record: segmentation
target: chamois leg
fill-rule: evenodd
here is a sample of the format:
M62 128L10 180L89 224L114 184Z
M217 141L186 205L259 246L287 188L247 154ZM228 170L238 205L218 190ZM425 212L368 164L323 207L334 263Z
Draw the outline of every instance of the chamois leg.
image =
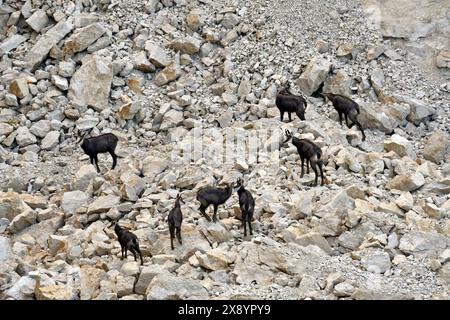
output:
M288 112L289 122L292 122L292 119L291 112Z
M317 163L314 159L312 162L311 160L311 166L315 174L315 180L314 185L317 186L318 182L318 178Z
M117 156L114 151L115 150L110 150L109 152L112 157L113 161L113 164L111 170L115 169L117 162Z
M348 128L351 128L348 122L348 114L346 113L344 113L344 116L346 124Z
M306 120L305 117L304 112L298 111L297 109L296 113L300 120L304 120L302 121Z
M143 264L143 259L139 246L136 250L138 253L140 257L141 263L142 266Z
M357 117L358 113L359 113L357 109L353 109L348 112L348 118L351 120L352 124L347 126L350 128L352 127L358 122Z
M361 132L363 137L362 141L365 141L366 136L365 135L362 127L360 123L357 118L357 114L353 113L349 115L350 120L354 123L352 124L356 124L356 125Z
M96 154L95 153L94 158L97 170L98 173L100 173L100 169L98 163L98 155Z
M215 222L217 222L217 215L218 205L214 205L214 209L213 220Z
M362 135L362 141L365 141L366 137L363 129L361 124L360 123L356 118L356 116L354 120L352 119L360 131L361 131Z
M366 139L366 137L363 129L360 123L358 121L356 124L357 126L360 130L362 134L362 141L365 141Z
M130 250L133 254L135 261L137 261L137 255L139 254L140 259L141 261L141 265L143 265L143 260L141 252L138 244L137 243L132 245L131 244Z
M355 124L355 119L354 121L353 117L349 116L351 117L349 117L352 122L352 123L349 124L351 125L348 125L348 128L352 128Z
M280 117L282 123L283 121L284 115L284 111L281 111L280 109Z
M182 244L181 229L181 227L177 227L176 230L176 234L178 241L180 245Z
M94 164L94 156L89 155L90 159L90 162L93 166Z
M357 118L358 112L358 110L352 110L349 115L349 119L353 122L352 123L349 127L350 128L352 128L356 123L357 127L359 122Z
M242 214L242 222L244 229L244 238L247 234L246 229L246 219L247 221L246 216L245 214Z
M304 160L305 160L302 156L301 158L301 174L300 178L302 178L304 175Z
M307 174L311 173L310 172L309 168L310 166L310 162L308 158L306 158L306 162Z
M251 220L251 216L249 215L247 217L248 219L247 220L249 227L250 235L253 235L252 231Z
M125 259L127 259L127 250L128 250L127 246L124 246L125 252Z
M325 185L324 184L325 178L324 180L323 168L323 164L322 160L319 160L317 164L319 168L321 176L321 186Z
M211 218L206 214L205 209L207 209L208 206L204 206L202 203L199 209L201 213L207 220L207 221L211 221Z
M125 259L124 258L124 248L121 244L121 260Z
M342 119L343 121L342 117L343 119L342 113L343 112L338 111L340 125L342 126Z
M134 257L134 261L137 261L137 253L135 249L132 247L134 246L130 246L129 249L131 253L132 253Z
M174 238L174 229L171 225L171 227L169 227L170 234L171 244L171 249L174 250L173 240Z

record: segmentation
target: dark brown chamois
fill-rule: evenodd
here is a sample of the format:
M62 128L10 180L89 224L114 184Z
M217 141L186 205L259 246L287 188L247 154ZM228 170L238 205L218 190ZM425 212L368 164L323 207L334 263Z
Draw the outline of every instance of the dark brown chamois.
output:
M335 94L329 93L322 93L321 95L329 99L338 113L339 117L340 124L342 125L342 119L344 114L346 124L348 128L352 128L356 124L362 134L362 141L365 141L366 137L362 126L358 120L357 116L360 112L359 106L356 102L349 98L342 95ZM348 118L353 122L349 126Z
M322 154L321 148L319 147L311 141L306 139L299 139L293 136L289 130L285 130L287 138L282 144L282 145L292 139L292 144L296 147L302 163L301 170L301 177L305 176L304 175L304 163L306 159L307 172L309 175L309 163L315 174L315 180L314 185L318 186L317 185L318 181L318 173L317 168L319 168L321 176L321 185L323 186L325 182L323 171L323 167Z
M133 254L135 262L137 260L137 254L139 254L141 262L141 266L143 264L143 260L138 241L137 236L131 232L119 226L117 219L114 223L114 230L118 238L119 243L121 247L121 261L124 257L127 258L127 250L130 250Z
M304 97L295 95L288 91L289 86L282 88L278 93L276 97L276 105L280 111L280 118L282 122L283 120L285 112L288 112L289 121L292 121L291 115L292 111L296 113L300 120L305 120L305 111L307 107L307 103Z
M244 236L248 235L247 234L246 224L248 224L249 228L250 235L252 235L252 231L251 220L252 222L255 206L255 201L250 191L249 191L244 188L242 179L238 178L236 185L237 191L239 198L239 202L241 213L242 224L244 228Z
M209 186L201 188L197 193L197 199L200 203L200 207L199 209L202 215L209 221L211 221L210 217L206 214L205 210L209 207L209 205L213 204L214 208L213 221L217 221L217 214L218 206L225 203L229 199L232 194L232 190L233 190L232 186L227 184L225 188L220 188Z
M173 241L176 235L178 241L181 246L182 242L181 233L182 218L183 220L182 213L180 203L184 201L181 199L181 193L177 196L174 207L169 213L168 218L168 222L171 240L171 249L173 250L174 248Z
M117 156L114 152L118 142L118 137L111 133L107 133L95 137L85 138L82 143L81 147L86 154L90 157L91 164L96 164L97 172L101 172L98 163L98 153L104 153L109 152L113 159L113 164L111 169L114 169L117 163Z

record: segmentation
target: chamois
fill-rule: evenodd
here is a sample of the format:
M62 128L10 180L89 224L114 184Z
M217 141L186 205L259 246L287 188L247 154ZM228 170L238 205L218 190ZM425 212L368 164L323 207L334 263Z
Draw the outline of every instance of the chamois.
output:
M305 111L307 107L307 103L304 97L295 95L288 91L289 87L285 87L279 91L276 97L276 105L280 111L280 118L283 123L284 112L288 112L289 121L292 121L291 114L294 111L301 120L305 120Z
M317 185L318 181L318 174L317 167L319 168L321 175L321 185L323 186L325 182L323 171L322 166L323 168L322 153L321 148L319 147L311 141L306 139L299 139L293 136L289 130L285 130L287 138L282 144L283 145L292 139L292 144L296 147L302 163L301 172L301 177L305 176L304 175L304 163L306 159L307 172L309 175L309 164L310 164L315 173L315 180L314 185L318 186Z
M133 253L135 262L137 260L137 254L139 254L141 261L141 265L143 264L143 260L138 241L137 236L131 232L119 226L117 219L114 222L114 230L118 238L121 248L121 254L122 252L121 261L124 257L127 258L127 250L129 250Z
M85 138L82 143L81 147L86 154L90 157L91 164L96 164L97 172L101 172L98 163L98 156L97 158L98 153L104 153L109 152L113 159L113 164L111 169L114 169L117 163L117 156L115 153L115 149L117 145L118 139L114 134L110 133L106 133L95 137Z
M239 197L239 202L241 213L242 224L244 228L244 238L247 234L246 224L248 223L250 234L252 236L252 229L251 222L253 218L254 211L255 205L255 201L252 195L249 191L244 188L242 179L239 177L236 183L236 188L238 188L237 192Z
M206 214L205 210L209 207L209 205L213 204L214 208L213 221L217 221L216 215L217 215L218 206L225 203L230 197L233 189L231 185L227 184L225 188L220 188L209 186L204 187L198 190L197 195L197 199L201 204L199 209L202 215L209 221L211 221L210 217Z
M175 237L175 233L178 240L179 244L182 244L181 231L181 227L183 216L182 218L182 213L181 209L180 202L184 202L183 201L181 197L181 193L177 196L174 207L169 213L168 218L168 222L171 240L171 249L173 250L174 248L173 241Z
M357 118L357 116L360 112L359 106L356 102L349 98L341 95L329 93L321 93L321 95L329 99L338 113L341 126L342 126L342 119L344 114L346 124L348 128L352 128L356 124L362 134L362 141L365 141L366 136L362 127L360 123ZM349 126L348 118L353 122Z

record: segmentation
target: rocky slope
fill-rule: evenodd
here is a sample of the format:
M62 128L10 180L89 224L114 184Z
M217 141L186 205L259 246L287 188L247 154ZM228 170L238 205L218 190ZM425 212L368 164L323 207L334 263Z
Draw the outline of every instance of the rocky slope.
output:
M412 54L411 56L422 68L443 79L450 80L450 28L449 24L450 14L450 3L447 1L437 1L433 0L421 1L405 1L407 0L396 1L361 0L363 7L368 17L369 23L374 29L379 31L384 38L390 39L395 46L408 50Z
M407 51L394 48L367 24L362 5L356 0L320 1L269 1L151 0L33 1L0 1L1 50L0 82L0 299L241 299L370 299L375 298L436 299L449 298L450 264L450 207L449 88L421 70ZM243 238L236 192L219 211L220 223L208 223L199 213L196 192L203 185L234 181L242 176L256 199L254 235ZM279 150L278 145L283 138L281 129L289 129L298 137L310 138L323 148L328 185L313 187L314 173L300 178L300 161L291 143ZM119 138L117 152L121 157L115 170L110 170L111 157L100 154L101 174L97 173L77 144L81 135L90 129L92 135L113 131ZM316 94L320 89L352 96L361 106L360 119L366 129L367 140L362 143L359 132L339 125L336 111ZM274 103L276 91L288 81L295 92L302 92L308 97L307 120L281 123ZM109 221L121 217L120 224L137 234L145 260L142 267L131 258L120 260L120 247ZM183 244L171 251L166 217L179 191L183 191Z

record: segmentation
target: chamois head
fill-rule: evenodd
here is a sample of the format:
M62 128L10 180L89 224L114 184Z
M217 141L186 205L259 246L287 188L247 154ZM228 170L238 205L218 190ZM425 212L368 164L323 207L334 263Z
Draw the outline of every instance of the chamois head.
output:
M117 235L122 229L118 223L119 219L118 218L113 220L112 219L111 226L115 227L114 228L114 232L115 231Z
M325 98L325 102L327 102L327 101L332 99L333 95L332 93L322 93L324 92L318 94Z
M289 82L290 81L287 81L284 86L280 89L279 94L291 94L290 91L291 86Z
M81 135L79 130L78 135L78 139L76 140L76 144L80 144L81 147L84 151L85 149L87 144L85 138L88 133L92 132L93 128L87 130Z
M292 137L293 137L291 132L289 131L291 130L286 129L285 132L286 136L286 140L282 143L284 144L288 142L288 141L292 139Z
M243 187L243 182L242 178L239 177L237 180L235 185L234 186L235 189L239 189L242 185Z
M178 194L176 198L176 204L179 204L180 202L184 204L185 203L182 198L182 194L181 192L179 193Z

